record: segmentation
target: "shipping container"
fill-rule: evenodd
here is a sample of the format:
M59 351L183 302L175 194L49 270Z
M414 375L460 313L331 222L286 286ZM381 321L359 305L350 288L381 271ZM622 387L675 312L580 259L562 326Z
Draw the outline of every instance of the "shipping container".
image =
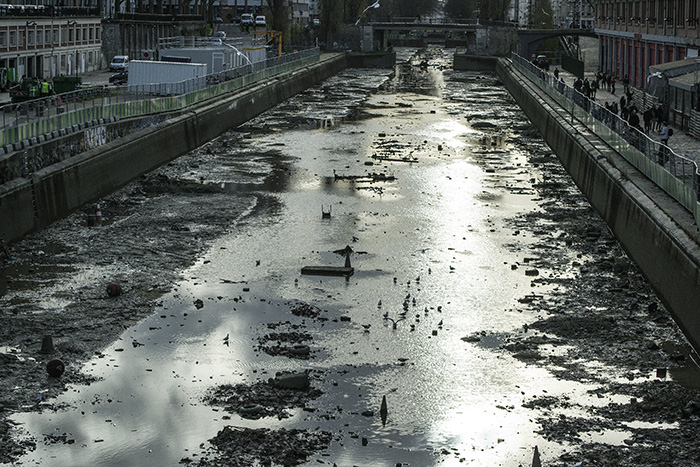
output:
M134 60L130 62L128 80L128 91L158 95L178 95L202 89L206 86L207 64L203 63L184 63Z

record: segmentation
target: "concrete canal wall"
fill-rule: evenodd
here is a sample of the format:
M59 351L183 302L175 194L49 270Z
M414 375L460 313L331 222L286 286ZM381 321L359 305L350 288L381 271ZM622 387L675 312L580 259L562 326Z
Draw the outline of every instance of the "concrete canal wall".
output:
M572 123L566 111L542 93L506 60L499 60L496 71L508 90L529 118L540 130L545 140L555 153L580 189L610 227L628 254L637 264L695 349L700 350L700 237L691 214L628 163L601 140L580 124Z
M164 119L160 116L108 123L99 127L94 127L27 149L42 154L52 154L59 148L66 148L92 138L88 133L104 134L121 133L126 135L35 172L28 178L17 178L0 186L0 241L12 242L69 214L88 202L97 200L123 186L135 178L198 147L206 142L243 123L291 97L339 72L346 67L345 55L334 55L321 61L249 87L228 97L220 98ZM125 132L125 126L137 127L137 131Z

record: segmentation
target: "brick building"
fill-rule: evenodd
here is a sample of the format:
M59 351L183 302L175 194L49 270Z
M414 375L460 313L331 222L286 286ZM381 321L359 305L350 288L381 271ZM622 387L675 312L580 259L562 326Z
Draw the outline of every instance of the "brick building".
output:
M595 29L600 38L599 61L601 70L615 75L620 78L628 76L632 85L645 89L650 66L657 65L683 59L697 57L700 46L700 20L698 14L700 0L616 0L597 0L596 5Z
M59 75L74 75L99 69L102 63L101 41L102 37L101 16L98 7L69 7L61 8L38 4L40 5L0 5L0 67L15 68L19 78L26 76L50 79Z

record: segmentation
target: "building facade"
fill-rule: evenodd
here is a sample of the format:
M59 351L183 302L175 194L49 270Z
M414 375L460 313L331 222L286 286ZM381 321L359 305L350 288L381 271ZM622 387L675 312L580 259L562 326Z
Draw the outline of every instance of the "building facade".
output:
M624 1L598 0L596 4L595 29L600 41L599 60L601 71L611 73L619 78L629 77L631 85L641 88L646 88L649 67L687 58L697 57L700 46L700 20L698 14L700 0L658 0Z
M0 8L0 66L16 70L18 80L24 77L32 77L49 79L61 75L76 75L101 68L103 61L101 47L102 34L101 17L97 14L99 10L83 8L68 9L38 8L40 5L31 10L12 8Z

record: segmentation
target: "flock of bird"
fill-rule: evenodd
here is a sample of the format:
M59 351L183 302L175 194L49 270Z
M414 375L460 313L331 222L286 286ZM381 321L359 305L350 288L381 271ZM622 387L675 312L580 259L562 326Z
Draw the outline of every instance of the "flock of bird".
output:
M412 296L409 291L403 300L402 311L398 312L395 316L390 316L389 311L385 311L382 315L383 320L388 323L391 322L392 328L397 329L400 322L409 320L409 312L412 307L416 307L418 303L416 297ZM371 324L361 324L365 332L369 332L371 328ZM422 317L418 312L415 316L415 323L419 323ZM410 331L415 331L416 327L416 324L410 322L409 327ZM377 309L382 309L383 303L380 299L377 304ZM426 306L423 311L425 315L429 315L430 309ZM420 275L413 280L416 284L420 283ZM439 329L443 327L443 320L441 319L438 324ZM442 313L442 306L437 306L437 311ZM398 278L394 277L393 280L394 284L398 284ZM411 282L409 279L405 285L410 286Z

